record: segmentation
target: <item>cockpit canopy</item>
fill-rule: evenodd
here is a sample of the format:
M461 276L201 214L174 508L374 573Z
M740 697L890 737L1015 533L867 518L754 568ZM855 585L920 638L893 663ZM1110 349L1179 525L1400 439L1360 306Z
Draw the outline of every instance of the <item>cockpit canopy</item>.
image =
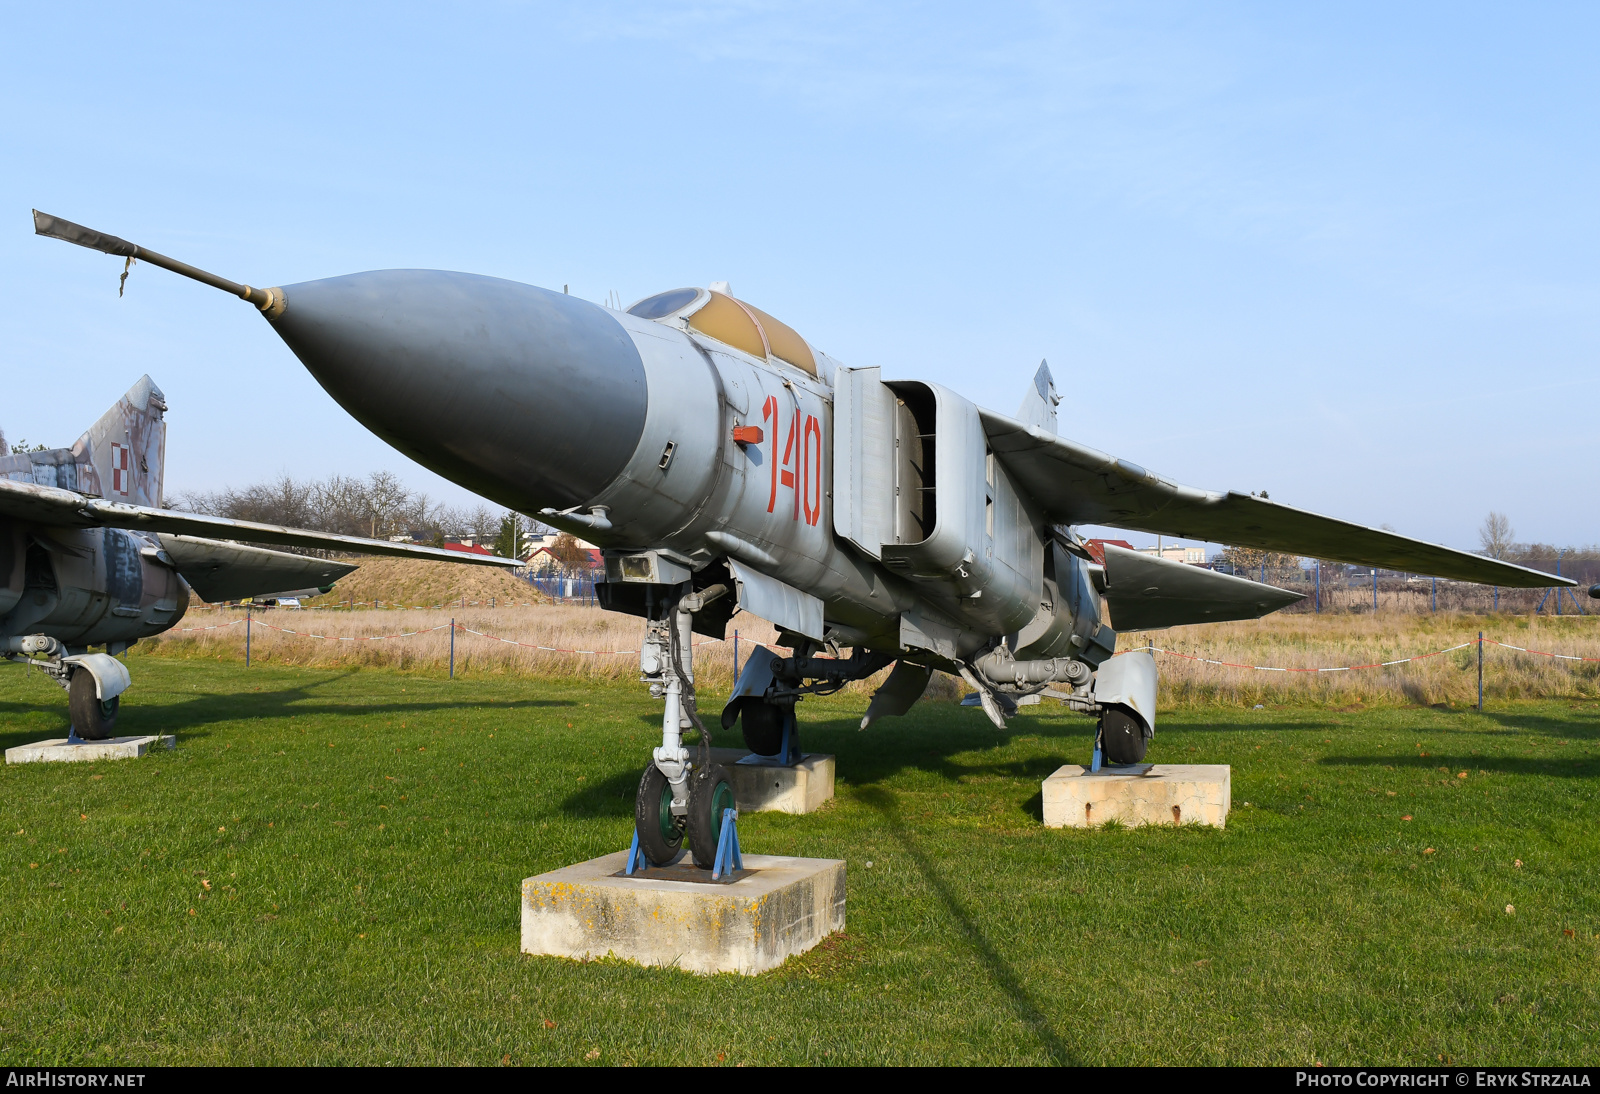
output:
M816 357L811 348L792 328L762 311L721 291L695 288L679 288L648 297L627 308L628 313L640 318L663 322L683 317L694 330L758 358L784 362L815 377L818 373Z

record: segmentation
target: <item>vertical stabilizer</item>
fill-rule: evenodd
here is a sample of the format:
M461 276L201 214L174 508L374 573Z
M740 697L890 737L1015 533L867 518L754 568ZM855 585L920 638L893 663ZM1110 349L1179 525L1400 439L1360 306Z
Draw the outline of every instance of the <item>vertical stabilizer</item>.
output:
M1051 434L1057 434L1057 406L1062 399L1057 393L1047 361L1042 361L1018 412L1018 419L1028 425L1039 426Z
M114 501L154 507L161 507L166 431L164 416L167 406L164 396L148 375L144 376L76 442L71 451L78 468L78 489Z

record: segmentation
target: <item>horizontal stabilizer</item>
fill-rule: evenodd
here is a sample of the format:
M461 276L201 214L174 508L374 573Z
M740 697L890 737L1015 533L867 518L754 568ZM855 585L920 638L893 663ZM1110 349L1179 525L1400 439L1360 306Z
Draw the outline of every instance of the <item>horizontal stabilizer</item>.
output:
M358 568L350 563L195 537L161 534L159 540L181 575L202 599L212 603L264 595L272 592L310 588L320 591Z
M1106 597L1113 627L1120 632L1198 623L1259 618L1304 598L1304 594L1107 544L1105 548Z
M1571 579L1285 506L1250 494L1209 492L1176 484L1136 465L987 410L979 410L992 450L1053 524L1093 524L1506 587L1538 588L1575 585Z

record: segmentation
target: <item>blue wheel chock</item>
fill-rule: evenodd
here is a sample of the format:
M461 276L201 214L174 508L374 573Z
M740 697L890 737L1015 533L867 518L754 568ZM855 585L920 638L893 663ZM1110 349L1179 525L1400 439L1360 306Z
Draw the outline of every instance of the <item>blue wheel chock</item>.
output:
M1094 744L1094 748L1091 765L1091 773L1097 772L1101 769L1103 762L1103 730L1097 728Z
M737 831L737 810L732 808L724 809L722 825L712 872L712 880L719 880L725 873L744 869Z
M632 876L637 872L642 872L647 870L651 864L647 856L640 847L637 829L635 828L625 868L625 876Z

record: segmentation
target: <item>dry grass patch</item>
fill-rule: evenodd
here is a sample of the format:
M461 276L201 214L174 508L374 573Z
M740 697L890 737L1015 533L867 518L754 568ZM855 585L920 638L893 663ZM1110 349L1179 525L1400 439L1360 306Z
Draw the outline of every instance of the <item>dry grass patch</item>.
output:
M283 665L384 667L443 672L449 661L449 622L505 641L457 631L456 672L583 679L637 679L642 620L598 609L545 603L531 606L427 610L273 611L259 614L252 630L252 660ZM1160 648L1214 660L1282 668L1334 668L1397 660L1475 640L1478 633L1518 646L1600 659L1600 617L1554 618L1457 614L1420 615L1399 612L1358 615L1278 615L1259 620L1126 633L1118 637L1124 651L1152 643ZM1401 665L1341 672L1262 672L1158 655L1161 677L1160 703L1167 708L1200 703L1288 705L1326 707L1464 705L1476 702L1476 649L1470 647ZM1600 698L1600 664L1556 660L1488 645L1485 650L1485 695L1491 699ZM741 664L754 642L775 643L772 625L741 612L721 642L696 636L695 671L701 686L724 691L732 685L734 629L739 631ZM147 641L155 650L171 655L243 660L244 625L173 633ZM182 625L196 629L243 619L242 612L193 612ZM966 690L957 679L936 675L933 696L956 699ZM869 692L881 681L881 674L850 689Z
M1262 619L1120 634L1119 650L1151 644L1177 653L1246 665L1288 669L1321 669L1397 661L1475 640L1478 635L1525 648L1600 659L1600 617L1483 616L1464 613L1421 614L1380 612L1357 615L1275 615ZM1446 654L1386 667L1334 672L1270 672L1213 665L1159 654L1162 705L1201 703L1340 706L1359 704L1422 705L1476 703L1477 693L1477 653L1475 645ZM1600 698L1600 664L1566 661L1485 645L1484 687L1486 699Z

